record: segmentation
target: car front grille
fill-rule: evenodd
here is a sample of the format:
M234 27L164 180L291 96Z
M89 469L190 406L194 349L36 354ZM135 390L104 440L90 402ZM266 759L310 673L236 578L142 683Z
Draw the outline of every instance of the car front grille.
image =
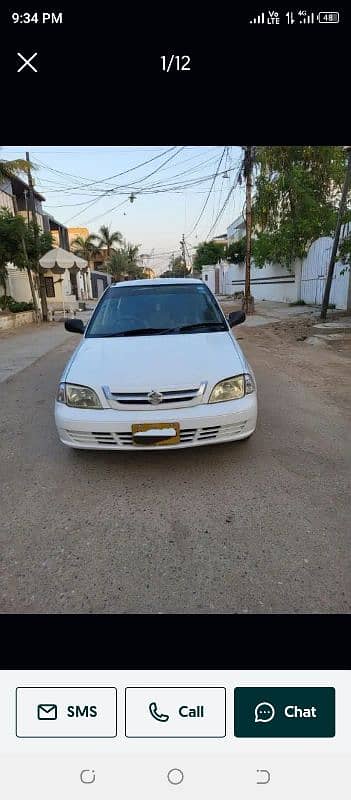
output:
M202 402L206 387L206 382L202 382L200 386L186 389L181 388L173 390L168 390L157 392L150 391L144 392L112 392L109 386L103 386L102 389L110 407L119 409L128 408L136 408L143 407L148 408L169 406L172 405L176 407L187 405L193 405ZM152 394L159 394L159 400L154 403L152 401Z
M145 445L138 445L134 443L132 432L124 432L120 431L112 432L96 432L72 431L66 430L65 432L68 437L73 443L95 447L98 446L112 448L134 447L141 450ZM244 431L247 421L238 422L230 425L183 429L180 430L180 444L193 443L197 441L220 441L231 437ZM172 445L172 447L177 447L177 445Z

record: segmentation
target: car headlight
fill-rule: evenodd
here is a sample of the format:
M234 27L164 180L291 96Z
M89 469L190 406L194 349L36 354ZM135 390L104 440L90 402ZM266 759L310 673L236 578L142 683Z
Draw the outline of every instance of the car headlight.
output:
M255 385L253 377L250 374L246 373L244 374L235 376L224 380L218 383L213 389L209 399L209 403L229 401L242 398L246 395L255 391Z
M79 408L86 408L101 409L102 407L98 396L94 390L89 387L62 383L59 385L56 398L57 402L62 402L69 406Z

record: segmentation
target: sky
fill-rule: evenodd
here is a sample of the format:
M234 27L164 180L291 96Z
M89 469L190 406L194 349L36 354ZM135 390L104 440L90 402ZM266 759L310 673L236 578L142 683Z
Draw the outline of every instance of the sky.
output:
M224 233L229 224L242 212L244 201L243 189L237 184L238 170L241 159L241 148L236 146L115 146L3 146L0 150L0 159L25 158L25 153L29 150L31 162L37 167L34 172L35 188L46 197L45 211L69 227L86 227L94 234L102 224L110 225L112 230L119 230L127 241L140 245L140 252L150 254L149 264L159 272L167 268L171 254L180 255L180 239L184 233L190 255L200 242ZM133 192L136 197L133 203L128 199Z

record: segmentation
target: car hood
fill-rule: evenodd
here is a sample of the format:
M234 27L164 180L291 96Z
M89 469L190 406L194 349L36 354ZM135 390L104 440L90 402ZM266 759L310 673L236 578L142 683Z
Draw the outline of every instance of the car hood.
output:
M214 384L223 379L243 372L245 360L239 346L229 332L141 336L114 338L87 338L82 341L68 365L63 377L67 382L99 388L104 385L109 386L112 391L133 391L170 390L174 388L194 388L204 381Z

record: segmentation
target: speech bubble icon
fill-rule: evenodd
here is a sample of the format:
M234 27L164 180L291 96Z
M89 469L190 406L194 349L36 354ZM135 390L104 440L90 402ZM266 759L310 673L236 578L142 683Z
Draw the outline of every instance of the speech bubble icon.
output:
M275 707L270 703L265 701L258 704L255 708L255 722L268 722L272 721L275 715Z

